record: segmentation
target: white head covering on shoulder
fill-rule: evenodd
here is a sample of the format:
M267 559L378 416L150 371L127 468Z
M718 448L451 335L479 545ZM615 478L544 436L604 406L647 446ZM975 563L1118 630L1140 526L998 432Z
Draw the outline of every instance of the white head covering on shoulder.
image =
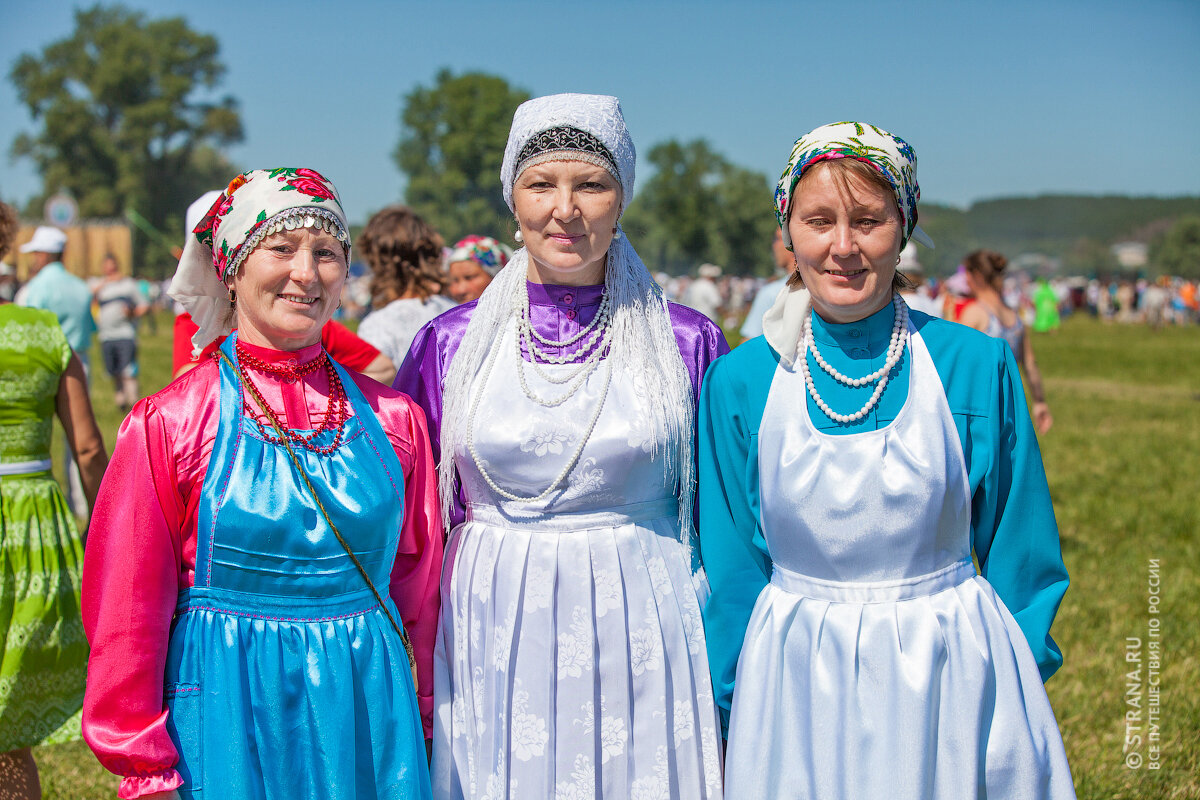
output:
M695 403L690 378L680 354L663 294L619 227L608 250L605 271L605 293L612 298L612 338L607 358L613 359L612 368L622 379L646 387L653 434L649 452L666 460L666 473L675 475L683 543L693 548L692 511L695 488L693 449ZM529 100L516 110L501 170L504 198L515 214L513 188L524 168L549 161L581 161L603 167L616 177L622 188L623 207L627 207L634 191L636 152L616 97L580 94L561 94ZM443 382L444 397L439 482L444 519L448 522L456 486L454 454L464 449L470 389L492 347L501 347L503 327L520 314L520 302L527 302L525 288L529 263L528 249L522 247L482 294Z

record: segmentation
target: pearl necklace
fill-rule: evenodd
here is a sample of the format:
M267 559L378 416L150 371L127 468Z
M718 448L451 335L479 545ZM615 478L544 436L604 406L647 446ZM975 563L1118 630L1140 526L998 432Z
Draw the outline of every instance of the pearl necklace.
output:
M481 377L480 383L469 409L466 432L467 447L478 472L493 491L509 500L528 503L537 503L547 498L567 477L578 461L597 423L607 396L612 376L612 360L606 360L606 372L604 386L586 430L581 437L579 443L563 468L548 486L537 495L528 497L518 495L499 486L487 471L476 447L474 438L475 420L480 401L501 347L493 347ZM558 405L574 394L586 379L586 375L568 394L553 404ZM523 388L530 395L524 381L523 372L519 372ZM520 357L520 340L518 336L518 361L524 360Z
M558 407L575 395L599 366L611 340L613 315L610 296L606 291L596 315L590 323L575 334L561 341L544 336L531 323L527 283L522 281L517 300L521 306L515 339L518 378L524 394L532 401L546 408ZM606 370L603 388L587 427L567 463L547 487L535 496L521 496L499 486L486 469L476 447L474 437L475 419L482 396L501 347L494 346L485 365L479 387L469 406L466 434L467 448L478 472L492 490L508 500L527 503L538 503L550 496L565 480L577 463L598 422L611 384L612 374L612 361L605 358ZM557 386L574 381L561 397L548 400L535 395L526 381L522 343L530 356L530 365L542 379ZM588 354L577 368L560 377L549 375L538 362L562 365L584 353ZM587 335L588 339L575 352L554 356L542 349L538 343L550 348L564 348L581 341Z
M877 404L889 379L891 371L901 359L906 345L908 321L907 307L898 295L893 295L894 320L886 360L882 367L869 375L855 379L844 375L834 368L821 356L812 333L811 315L805 320L801 333L799 357L800 370L808 392L818 406L829 418L845 424L861 420ZM878 380L876 388L864 406L852 414L847 415L834 412L817 392L807 361L807 352L812 352L815 361L832 377L838 382L851 387L860 387Z
M605 292L596 315L590 323L575 334L561 341L541 335L531 323L527 284L523 284L517 299L521 307L517 323L518 331L515 341L519 382L526 397L546 409L560 406L576 394L599 366L601 360L608 349L612 334L612 313L610 295ZM546 399L535 394L528 384L525 373L526 365L522 352L522 344L530 356L529 367L546 382L557 386L571 384L558 398ZM553 376L542 367L542 363L561 365L586 353L586 357L573 369L560 376ZM537 342L553 348L564 348L576 343L590 333L588 340L575 351L554 356L542 349Z

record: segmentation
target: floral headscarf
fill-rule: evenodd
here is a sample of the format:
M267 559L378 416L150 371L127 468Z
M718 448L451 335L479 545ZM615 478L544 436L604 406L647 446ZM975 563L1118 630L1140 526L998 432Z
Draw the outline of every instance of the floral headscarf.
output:
M840 122L819 127L798 139L794 144L789 161L778 183L775 194L775 208L784 243L790 251L792 245L787 224L788 212L795 187L807 168L820 161L851 158L867 163L883 175L892 187L904 226L903 247L911 238L930 248L934 246L932 240L917 225L917 207L920 191L916 176L917 159L914 150L904 140L873 125L856 122Z
M490 275L494 277L498 271L506 265L511 257L511 250L492 237L476 235L472 235L464 238L454 245L447 259L447 263L452 263L469 260L474 262Z
M317 171L301 168L277 168L270 170L253 170L236 176L219 196L189 234L175 275L168 291L189 312L199 329L192 340L197 352L210 342L230 332L234 318L224 281L234 274L263 239L279 231L306 227L323 229L341 241L349 257L350 241L345 215L334 186Z

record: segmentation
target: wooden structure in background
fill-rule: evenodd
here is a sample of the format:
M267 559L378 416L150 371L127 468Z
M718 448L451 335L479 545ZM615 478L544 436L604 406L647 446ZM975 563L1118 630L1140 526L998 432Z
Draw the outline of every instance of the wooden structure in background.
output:
M85 279L101 274L101 267L104 256L110 253L115 256L123 274L132 274L132 237L130 228L124 220L84 219L75 225L61 228L67 236L67 243L63 255L63 262L68 271ZM15 265L19 282L27 281L32 261L31 254L21 253L19 247L31 239L38 224L22 222L11 252L6 259Z

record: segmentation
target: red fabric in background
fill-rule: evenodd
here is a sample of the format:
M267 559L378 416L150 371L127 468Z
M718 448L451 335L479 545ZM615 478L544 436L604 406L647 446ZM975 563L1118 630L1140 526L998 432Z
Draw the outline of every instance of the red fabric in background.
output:
M380 351L362 339L338 322L331 320L322 327L321 341L328 353L343 366L360 373L380 355ZM198 329L189 314L185 312L175 316L173 342L172 375L177 374L180 368L189 364L195 364L209 357L223 341L224 337L219 338L205 347L201 354L194 359L191 354L192 348L191 339Z

